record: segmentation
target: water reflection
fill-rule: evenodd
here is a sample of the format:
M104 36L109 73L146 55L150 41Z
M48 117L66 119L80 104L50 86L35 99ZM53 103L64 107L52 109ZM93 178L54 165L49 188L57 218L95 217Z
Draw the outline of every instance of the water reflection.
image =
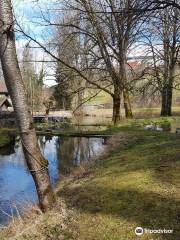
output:
M9 215L16 215L16 208L13 206L17 206L18 208L24 204L35 202L37 201L37 197L35 188L34 183L25 163L23 154L22 147L19 140L16 140L16 142L7 148L0 149L0 217L0 224L7 222L9 219ZM41 136L39 139L39 143L43 154L49 161L49 170L52 183L55 184L62 174L68 174L73 167L77 166L83 162L88 161L93 157L101 153L104 147L102 138L65 138L45 136Z
M69 173L70 172L72 167L80 165L83 162L88 161L103 150L103 139L95 138L82 138L78 137L80 138L63 138L59 139L60 141L60 145L59 143L60 148L58 149L59 151L59 158L62 160L59 163L60 172L63 174Z

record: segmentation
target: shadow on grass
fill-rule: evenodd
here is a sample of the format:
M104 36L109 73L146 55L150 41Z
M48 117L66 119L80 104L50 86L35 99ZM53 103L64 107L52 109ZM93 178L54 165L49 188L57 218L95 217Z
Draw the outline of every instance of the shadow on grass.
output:
M133 223L144 228L153 229L174 229L174 234L156 234L149 239L168 240L180 240L180 201L177 200L177 188L179 172L179 152L180 138L174 135L163 133L158 133L148 132L144 137L143 133L134 134L135 138L129 136L125 144L122 148L118 147L109 154L106 158L99 161L95 164L95 175L85 181L80 179L80 182L76 182L67 186L60 192L60 196L64 198L68 203L80 212L100 216L100 220L104 215L115 218L117 223L123 219L127 221L129 226L125 231L127 235L134 236L134 227ZM170 190L172 186L175 186L175 192ZM158 189L162 190L161 193L158 194ZM130 233L127 231L133 231Z
M130 172L142 171L151 170L154 180L162 183L179 184L180 176L179 174L180 170L180 154L179 150L180 142L180 137L178 136L170 135L165 133L156 135L151 134L153 135L149 135L146 139L141 138L129 144L121 149L116 149L115 152L112 152L110 158L108 158L98 162L99 171L103 174L107 175L107 172L103 169L111 169L108 171L108 175L117 176L127 174Z
M120 217L126 219L131 224L132 221L137 223L137 225L144 228L153 229L173 229L175 233L171 234L162 234L164 235L157 234L153 236L159 239L178 240L180 239L180 202L169 198L163 198L160 194L156 194L150 191L148 192L138 192L137 190L129 189L121 189L120 191L94 185L87 184L87 185L67 189L64 191L60 192L61 197L63 197L66 201L69 204L81 212L93 214L99 214L113 216L118 218Z

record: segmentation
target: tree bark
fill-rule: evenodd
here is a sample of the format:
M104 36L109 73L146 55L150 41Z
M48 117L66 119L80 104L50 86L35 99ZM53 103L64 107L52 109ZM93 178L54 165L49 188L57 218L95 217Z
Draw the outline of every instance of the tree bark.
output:
M12 100L13 105L16 115L17 122L19 129L23 148L24 154L30 173L31 173L35 183L38 195L39 201L40 206L43 211L45 211L52 207L53 203L55 202L55 198L50 181L48 170L48 161L44 159L41 153L38 143L35 130L33 124L30 107L28 106L26 93L18 63L16 51L14 31L14 26L13 28L14 21L13 17L12 10L11 0L0 0L0 55L3 72L8 91Z
M120 114L121 99L121 95L119 90L115 90L114 92L113 101L113 115L112 120L115 126L118 122L119 122L121 117Z
M162 101L161 112L161 116L171 116L172 114L172 87L170 85L166 85L163 87L162 94Z
M133 118L132 107L131 109L131 104L129 96L129 93L125 90L123 91L124 105L125 113L125 117L131 119Z
M127 76L127 46L124 46L125 47L121 49L120 60L120 67L119 72L121 76L121 81L123 85L123 98L124 102L125 116L127 118L133 118L133 116L131 104L129 94L129 88ZM124 44L126 45L126 43Z

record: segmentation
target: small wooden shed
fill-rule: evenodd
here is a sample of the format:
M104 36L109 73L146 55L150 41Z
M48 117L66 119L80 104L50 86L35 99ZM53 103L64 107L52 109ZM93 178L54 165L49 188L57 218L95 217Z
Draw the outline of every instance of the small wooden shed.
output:
M11 101L9 97L8 91L5 83L3 79L2 81L0 78L0 112L6 111L10 111L8 110L12 109L12 105Z
M10 101L7 97L4 97L0 96L0 111L8 111L10 107L11 109L12 105Z

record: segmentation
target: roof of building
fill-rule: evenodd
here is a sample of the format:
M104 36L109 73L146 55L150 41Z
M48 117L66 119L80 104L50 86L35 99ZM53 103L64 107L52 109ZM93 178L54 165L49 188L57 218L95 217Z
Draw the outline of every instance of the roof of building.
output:
M141 65L142 64L138 61L129 61L128 63L129 67L133 69L136 68L140 67Z
M2 93L7 94L8 92L6 85L4 81L5 80L0 80L0 93Z
M0 107L2 107L4 103L5 104L6 104L7 107L12 107L12 105L9 99L5 97L0 97Z

